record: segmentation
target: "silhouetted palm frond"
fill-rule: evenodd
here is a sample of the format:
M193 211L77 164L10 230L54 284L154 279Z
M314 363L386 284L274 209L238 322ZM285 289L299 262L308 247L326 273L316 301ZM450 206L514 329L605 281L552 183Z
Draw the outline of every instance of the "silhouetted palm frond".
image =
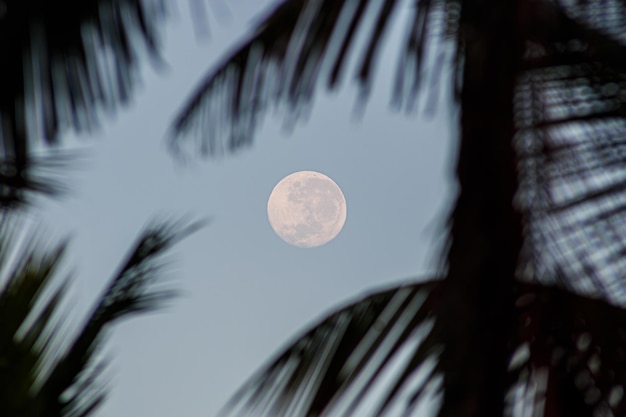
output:
M411 14L393 96L395 103L412 102L420 86L425 69L426 39L431 39L438 48L433 67L429 68L431 87L435 93L445 57L450 52L444 41L449 32L453 32L458 10L456 1L426 0L415 3L396 0L373 1L367 0L288 0L282 2L265 18L260 21L247 40L206 76L174 121L172 144L177 150L185 139L199 140L198 147L206 153L217 153L237 149L251 142L258 119L268 107L277 104L295 121L312 99L319 82L325 82L328 88L332 89L338 86L354 50L359 61L355 76L364 94L369 91L376 62L384 43L385 36L398 8ZM363 31L368 34L364 44L360 45L359 34Z
M626 294L622 274L624 263L621 255L626 249L619 231L626 217L626 167L623 152L626 132L626 21L622 2L570 2L568 7L550 11L552 25L546 25L528 42L515 94L515 123L518 133L514 141L520 165L520 187L517 200L526 217L528 235L521 274L527 278L549 283L556 282L580 293L596 293L612 302L622 304L626 301Z
M3 416L54 417L74 417L91 415L107 395L101 376L107 362L100 355L99 349L103 344L109 325L120 319L157 308L175 294L172 290L159 284L164 252L182 238L197 229L199 224L168 223L154 224L145 230L90 314L76 333L69 331L59 306L65 294L67 280L61 283L56 273L64 252L64 244L47 250L32 236L25 237L12 227L5 215L0 226L0 249L2 269L0 299L0 412Z
M248 410L254 410L268 416L319 416L332 409L342 410L347 414L354 412L362 398L371 391L377 379L390 365L395 358L402 355L411 357L402 364L407 373L395 378L396 385L386 391L381 411L396 398L396 389L407 382L407 378L428 358L436 354L436 340L429 335L432 306L435 301L436 282L420 284L406 285L374 293L332 313L294 341L236 393L225 410L236 416Z
M438 361L444 342L433 323L439 319L432 312L441 301L442 280L403 285L371 294L330 314L293 341L244 385L233 397L223 411L224 416L254 415L259 417L288 415L293 417L324 416L358 416L413 415L418 408L424 412L437 406L435 399L441 392L442 370ZM593 415L623 415L625 410L626 360L623 347L626 340L626 311L600 300L573 294L560 288L521 283L515 287L515 319L509 342L516 352L509 361L506 373L512 389L507 390L503 415L510 416L530 415L544 410L544 415L588 416Z
M70 0L47 2L29 0L15 1L7 0L0 4L0 99L0 205L11 205L24 200L25 192L41 191L54 192L54 185L43 181L35 172L40 160L32 155L33 149L39 149L42 143L55 143L59 134L71 128L77 131L88 131L96 126L103 112L113 112L121 104L127 102L137 79L137 64L142 51L147 51L151 57L158 59L159 37L158 26L162 23L165 3L161 0L147 2L139 0Z
M524 402L516 401L524 397L546 416L611 416L625 415L626 409L624 390L626 383L626 310L612 305L601 299L576 295L562 289L535 284L521 284L516 292L517 332L515 344L518 352L510 367L519 370L516 392L511 394L510 406L522 407Z
M19 208L26 204L30 204L39 195L56 196L65 194L68 190L65 180L72 167L82 156L81 152L58 149L50 149L45 151L37 152L29 151L28 156L19 169L15 164L15 160L11 161L7 159L3 160L3 165L0 169L0 210L9 210Z

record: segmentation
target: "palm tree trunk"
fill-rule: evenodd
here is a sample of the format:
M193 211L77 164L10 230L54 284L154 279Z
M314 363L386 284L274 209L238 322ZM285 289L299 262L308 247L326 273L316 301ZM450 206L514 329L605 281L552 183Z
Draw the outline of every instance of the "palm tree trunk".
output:
M519 68L522 46L516 30L517 1L487 0L469 0L462 3L461 26L463 45L459 45L463 56L460 104L461 114L460 149L456 172L460 191L451 218L451 242L447 255L448 272L443 293L444 301L437 313L439 330L446 346L453 346L442 353L440 363L444 376L444 395L440 417L502 417L504 408L504 397L509 386L506 372L511 349L510 342L513 326L514 302L513 298L514 276L522 240L521 215L512 205L517 186L517 163L512 141L514 134L513 105L515 77Z

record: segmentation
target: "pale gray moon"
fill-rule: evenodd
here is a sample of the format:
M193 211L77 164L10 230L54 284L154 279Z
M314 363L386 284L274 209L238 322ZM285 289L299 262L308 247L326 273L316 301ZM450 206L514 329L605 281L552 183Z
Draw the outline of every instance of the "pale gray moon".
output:
M267 204L268 217L271 226L278 236L288 243L295 246L309 248L323 245L335 238L343 228L347 215L346 200L339 186L331 179L325 175L314 171L300 171L289 175L279 181L272 191Z

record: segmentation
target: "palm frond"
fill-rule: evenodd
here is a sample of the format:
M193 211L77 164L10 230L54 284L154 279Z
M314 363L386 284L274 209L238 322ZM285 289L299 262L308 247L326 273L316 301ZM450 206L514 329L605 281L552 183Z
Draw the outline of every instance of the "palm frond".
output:
M626 310L612 305L601 299L580 296L556 287L528 284L521 284L517 293L517 340L515 345L525 352L517 363L511 366L520 368L520 382L526 391L533 391L536 407L543 406L545 416L566 415L570 416L611 415L624 415L626 408L624 389L626 385L626 358L624 354L626 339Z
M149 2L138 0L67 0L53 3L28 0L24 1L4 1L0 13L0 54L3 58L0 74L0 201L21 203L23 190L52 193L55 189L53 184L33 178L33 168L38 166L40 161L32 156L32 151L41 148L41 143L55 143L62 132L72 129L79 132L93 129L104 112L113 112L119 105L128 102L137 79L136 68L141 52L146 51L157 62L160 39L158 29L163 20L165 3L161 0Z
M520 164L520 186L516 201L526 219L526 242L520 262L520 274L526 279L552 284L556 283L583 294L598 294L614 303L623 304L626 300L626 289L622 280L624 244L619 232L624 221L626 175L623 154L626 132L626 36L625 6L620 1L594 2L569 2L560 9L542 9L550 17L551 25L547 25L527 44L522 71L517 82L515 96L515 123L517 131L514 143Z
M84 156L81 152L52 149L44 152L30 152L24 160L6 159L0 162L0 210L9 210L18 208L31 203L39 195L51 196L59 196L67 193L70 187L67 183L67 174L77 161L81 160Z
M403 366L402 373L393 380L384 396L375 415L381 414L398 398L398 393L415 373L416 369L428 359L436 356L438 347L429 332L432 306L436 299L436 282L409 284L373 293L330 314L293 341L244 385L233 397L223 412L228 415L239 415L247 412L260 413L255 415L318 416L339 410L343 416L354 414L361 399L373 390L377 378L389 368L394 359L400 358ZM427 385L435 371L430 369L421 386L410 393L417 398Z
M0 108L2 113L3 141L16 141L14 148L26 138L55 142L63 129L89 130L97 123L99 110L113 111L116 106L127 101L136 79L133 75L142 48L157 60L160 40L158 27L164 17L165 3L161 1L147 3L139 0L94 0L82 1L67 0L53 4L32 1L8 2L0 28L0 50L7 64L2 67Z
M58 305L60 296L64 292L62 284L48 297L44 297L44 293L51 285L64 251L64 245L60 245L44 252L33 236L26 237L20 246L18 229L3 215L0 230L0 248L2 252L2 288L0 294L0 363L0 392L3 415L38 416L45 408L45 404L37 403L30 395L30 389L35 382L41 354L47 343L43 336L52 325L51 316ZM38 341L44 346L39 346Z
M427 399L440 391L442 369L438 361L442 350L447 348L441 334L437 332L435 309L442 301L443 280L403 285L373 293L334 311L292 341L237 391L221 413L225 416L254 415L258 417L284 415L295 416L358 416L412 415ZM595 415L623 415L626 405L624 395L626 358L623 351L626 340L626 311L599 299L580 296L559 288L521 282L515 289L515 320L509 343L515 352L508 359L507 375L511 388L506 394L504 416L517 416L540 412L549 417L560 415L584 416ZM358 409L361 402L367 403L367 409Z
M319 82L325 82L329 89L336 88L345 72L354 49L359 60L355 75L365 98L372 82L376 62L384 43L385 35L397 9L401 7L401 0L385 0L381 2L363 0L285 0L259 22L249 38L205 77L175 119L172 129L172 146L179 151L185 138L191 136L199 142L190 146L209 154L235 150L251 143L259 119L270 105L279 105L292 121L296 120L312 99ZM453 31L457 11L455 1L425 0L406 6L413 16L410 20L393 96L396 105L412 100L419 89L424 69L426 39L437 39L442 50L431 72L435 77L439 75L447 52L443 39ZM370 33L363 45L359 45L359 35L362 31Z
M173 290L158 285L163 255L172 245L199 227L201 223L170 222L151 225L142 233L133 249L77 333L69 338L59 310L66 288L55 275L64 250L62 245L46 252L29 237L22 250L4 258L3 264L5 285L0 294L0 353L1 409L3 415L66 417L88 416L98 407L107 394L101 376L107 362L99 356L99 351L105 339L106 331L112 323L136 313L153 310L176 294ZM14 244L16 233L5 225L0 232L2 250ZM14 266L8 269L7 260Z

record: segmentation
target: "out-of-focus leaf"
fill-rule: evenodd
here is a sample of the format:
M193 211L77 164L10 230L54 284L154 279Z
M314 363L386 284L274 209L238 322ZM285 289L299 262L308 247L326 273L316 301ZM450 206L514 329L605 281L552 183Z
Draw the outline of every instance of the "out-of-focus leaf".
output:
M0 68L0 203L4 206L23 203L25 192L42 192L51 194L58 190L57 184L40 175L41 169L45 170L54 162L55 156L37 157L33 152L41 152L42 144L57 142L60 134L71 129L79 132L93 129L104 112L112 112L128 101L137 79L137 65L141 54L147 52L157 63L160 44L159 27L163 23L165 2L158 0L148 2L140 0L66 0L54 2L45 2L30 0L5 0L0 5L0 54L3 58Z
M626 402L624 396L626 381L626 310L612 305L601 299L582 296L554 287L546 287L540 284L520 284L517 293L517 339L515 345L526 352L515 366L520 368L518 401L525 391L527 400L534 401L534 407L548 417L563 415L576 416L617 416L626 414Z
M165 15L165 2L159 0L148 2L137 0L65 0L53 3L29 0L17 1L4 1L3 13L0 19L0 52L5 59L0 72L0 91L1 137L5 153L25 147L27 137L32 140L56 141L60 132L66 129L88 130L96 124L102 110L111 111L129 99L131 90L136 80L135 72L142 49L157 59L160 40L158 29Z
M442 370L438 363L439 353L446 348L437 327L433 309L441 302L442 280L404 285L373 293L334 311L294 339L273 359L246 382L231 399L222 412L222 416L356 416L411 415L441 389L440 380ZM509 344L515 348L507 372L512 388L507 394L505 416L520 416L521 409L551 417L567 412L572 416L609 415L623 415L626 405L624 396L626 357L626 311L599 299L577 295L565 290L540 284L518 283L515 289L515 321ZM431 403L430 412L435 413L436 403ZM368 404L367 409L359 408L362 402Z
M107 395L101 376L107 362L98 354L110 325L116 321L134 314L155 309L176 294L172 289L159 285L164 253L175 243L199 227L201 223L171 222L151 225L147 227L92 311L75 335L65 327L59 307L67 287L55 275L64 250L62 245L47 251L32 237L26 237L23 244L18 243L21 236L4 216L0 229L0 242L2 275L0 281L3 285L0 294L0 395L0 414L4 416L55 417L91 416Z
M378 378L389 369L394 361L398 361L404 372L390 381L376 415L381 413L398 400L399 394L420 366L437 355L436 339L429 333L432 326L432 305L437 299L437 281L405 285L373 293L331 313L289 344L280 354L254 376L237 392L224 410L225 415L244 415L248 412L261 416L317 416L335 412L345 415L351 415L356 411L360 400L372 391ZM409 391L417 397L436 372L432 368L423 377L420 387L410 387Z
M538 10L537 23L530 40L526 45L522 71L519 75L515 93L515 124L517 132L513 141L519 160L519 190L515 201L525 216L526 240L519 263L519 274L526 279L553 285L557 283L578 293L602 296L611 302L626 305L626 294L623 279L625 245L620 231L626 218L626 167L623 152L626 134L626 8L621 0L602 2L572 1L563 3L562 9L545 6Z
M399 105L413 100L419 89L424 72L428 67L430 87L435 91L445 58L451 51L443 40L455 31L453 22L458 16L458 1L426 0L415 3L397 0L287 0L282 2L257 24L248 39L206 76L183 107L173 123L172 144L175 149L180 149L186 139L198 142L190 145L209 154L235 150L251 143L258 121L268 107L278 105L293 122L300 116L312 99L319 82L325 82L329 89L337 88L355 50L358 61L355 76L365 97L372 83L374 72L389 26L394 20L398 9L413 16L409 20L393 96L394 102ZM432 40L432 47L440 48L431 68L426 66L426 40ZM366 37L361 46L360 34Z

